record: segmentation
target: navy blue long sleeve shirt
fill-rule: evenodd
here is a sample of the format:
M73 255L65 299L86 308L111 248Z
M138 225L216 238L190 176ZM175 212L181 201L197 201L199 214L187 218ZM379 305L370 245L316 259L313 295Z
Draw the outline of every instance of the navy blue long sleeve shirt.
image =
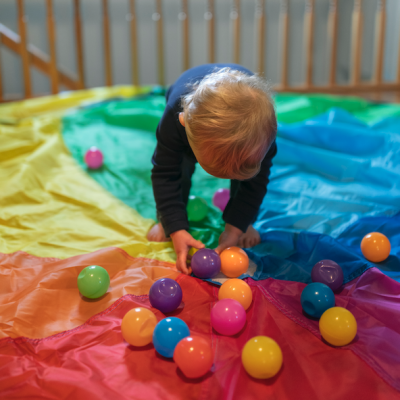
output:
M217 68L229 67L253 76L251 71L237 64L205 64L185 71L169 89L166 95L167 105L156 132L157 144L152 160L153 166L151 178L158 216L167 236L176 231L189 229L186 208L181 193L181 179L182 163L184 154L195 163L197 161L188 141L185 129L179 122L179 113L183 111L181 104L181 96L187 94L190 90L189 84L200 80ZM262 162L260 170L257 175L248 180L240 181L237 192L229 201L223 214L223 220L245 232L247 228L254 220L267 190L272 159L275 156L277 149L274 141Z

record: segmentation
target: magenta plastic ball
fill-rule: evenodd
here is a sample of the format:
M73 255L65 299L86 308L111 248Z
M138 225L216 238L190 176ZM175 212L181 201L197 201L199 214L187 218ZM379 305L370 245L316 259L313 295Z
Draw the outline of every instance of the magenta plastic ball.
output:
M231 299L222 299L215 304L211 311L211 324L214 329L219 333L223 335L230 336L234 335L241 331L245 325L246 321L246 313L243 307L237 300Z
M152 306L157 309L164 313L169 313L175 310L180 306L182 299L182 290L180 286L177 282L172 279L168 278L163 278L155 282L154 282L150 289L149 294L149 299Z
M103 163L103 155L101 151L97 148L96 147L92 147L86 152L85 157L85 162L90 169L97 169L101 167Z
M220 272L221 266L221 261L220 257L214 250L210 249L200 249L193 255L191 261L191 265L194 275L200 278L206 279L213 278Z
M322 283L326 285L333 291L337 290L342 286L344 278L342 268L335 262L331 260L322 260L315 264L311 272L311 278L313 282L317 282Z
M230 190L225 188L223 189L221 188L216 191L213 197L213 204L217 207L223 212L230 198Z

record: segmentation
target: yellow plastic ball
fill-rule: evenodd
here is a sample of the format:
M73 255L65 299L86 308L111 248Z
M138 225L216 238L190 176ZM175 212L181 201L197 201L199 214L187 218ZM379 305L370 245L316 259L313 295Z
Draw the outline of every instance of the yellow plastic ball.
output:
M261 379L266 379L271 378L278 373L282 365L283 359L281 350L278 344L271 338L264 336L256 336L249 340L245 345L242 351L242 362L246 372L254 378Z
M378 232L373 232L368 234L362 239L361 244L361 250L365 258L370 261L375 263L383 261L387 259L390 253L391 249L390 241L388 239L385 235Z
M121 327L122 335L126 342L134 346L140 347L151 343L154 329L158 321L154 313L146 308L138 307L139 308L132 309L126 313L122 320Z
M234 279L230 279L223 283L219 290L218 295L218 299L221 300L227 298L237 300L243 307L246 311L252 303L252 292L250 287L247 283L240 279Z
M335 346L344 346L350 343L356 335L357 331L357 323L352 313L346 309L341 307L332 307L324 312L320 318L319 325L320 332L323 338L329 343Z

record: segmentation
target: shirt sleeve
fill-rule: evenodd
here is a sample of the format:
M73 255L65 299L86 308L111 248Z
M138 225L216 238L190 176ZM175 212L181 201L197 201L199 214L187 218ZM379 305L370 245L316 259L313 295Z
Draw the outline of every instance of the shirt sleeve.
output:
M184 229L188 230L189 226L185 204L182 198L181 184L183 155L185 151L185 146L180 136L177 123L179 123L178 114L173 111L168 105L156 130L157 144L152 160L153 166L151 176L154 196L156 204L157 214L167 236L176 231Z
M223 220L228 223L245 232L250 224L254 222L264 197L266 195L272 161L277 152L276 142L274 142L267 153L262 162L259 173L254 177L248 180L240 181L237 192L230 199L223 213Z

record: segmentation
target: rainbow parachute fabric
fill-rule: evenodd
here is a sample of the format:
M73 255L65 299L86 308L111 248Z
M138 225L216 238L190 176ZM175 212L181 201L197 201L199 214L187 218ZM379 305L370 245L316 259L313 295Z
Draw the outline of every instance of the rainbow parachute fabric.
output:
M253 292L253 303L247 313L247 323L242 333L232 337L220 336L210 326L210 309L218 301L218 285L178 273L174 265L175 255L171 243L148 242L145 235L154 222L155 208L150 179L151 157L155 144L155 129L166 105L162 91L149 87L114 87L67 93L0 106L0 398L93 399L339 399L356 398L385 400L400 398L400 233L400 105L371 103L352 97L278 95L276 99L279 124L276 155L267 194L255 225L261 234L262 243L247 251L254 267L246 278ZM174 363L158 355L151 344L137 350L123 341L120 321L127 311L138 306L151 308L147 294L153 282L162 277L174 278L182 286L184 307L172 314L184 320L193 334L201 335L210 342L215 354L213 369L202 379L186 379ZM347 346L335 349L321 339L317 322L302 313L299 296L310 279L311 268L322 259L332 259L341 265L345 278L343 287L335 296L336 305L347 308L355 316L358 326L357 338ZM256 380L247 375L241 364L241 350L248 339L258 335L268 335L278 342L283 354L283 366L278 375L269 380ZM206 220L191 224L191 233L209 247L214 247L223 228L221 213L212 205L211 198L217 188L228 187L229 181L216 179L197 166L192 185L193 193L206 199L210 207ZM97 301L80 297L76 282L81 269L92 264L104 266L110 275L111 285L107 294ZM392 249L388 260L377 264L367 261L360 252L361 237L374 230L383 233L390 239ZM90 146L100 147L106 161L100 170L88 170L83 161L84 154ZM165 317L160 311L153 309L158 320Z

